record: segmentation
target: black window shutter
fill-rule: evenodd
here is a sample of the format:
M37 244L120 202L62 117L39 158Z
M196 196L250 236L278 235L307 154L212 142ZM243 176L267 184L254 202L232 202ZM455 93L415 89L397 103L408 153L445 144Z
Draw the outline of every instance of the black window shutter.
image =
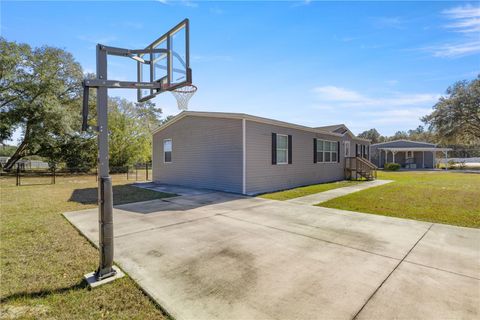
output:
M356 148L355 151L356 149L355 154L357 157L358 155L358 144L355 144Z
M272 133L272 164L275 165L277 164L277 157L276 153L277 145L276 147L277 141L277 137L276 133Z
M288 163L291 164L292 164L292 135L288 135Z
M337 144L337 161L339 164L340 160L340 141L338 141Z
M315 138L313 138L313 163L317 163L317 139Z

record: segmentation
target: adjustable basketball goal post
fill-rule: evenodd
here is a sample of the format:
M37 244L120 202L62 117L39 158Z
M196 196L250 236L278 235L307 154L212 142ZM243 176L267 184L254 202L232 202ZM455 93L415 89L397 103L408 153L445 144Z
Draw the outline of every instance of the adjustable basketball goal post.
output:
M143 102L151 99L157 95L169 90L176 98L179 109L186 110L190 97L198 90L192 83L192 74L189 62L189 20L185 19L144 49L128 49L112 47L98 44L96 48L96 79L83 80L84 92L82 114L83 118L82 131L92 129L97 132L98 146L98 169L99 243L100 257L99 266L94 275L95 281L100 281L116 275L116 271L113 266L113 205L112 182L109 172L108 119L108 88L126 89L137 89L137 101ZM137 60L137 81L123 81L109 80L107 76L108 64L107 55L126 57ZM97 126L88 126L88 105L90 88L97 88Z

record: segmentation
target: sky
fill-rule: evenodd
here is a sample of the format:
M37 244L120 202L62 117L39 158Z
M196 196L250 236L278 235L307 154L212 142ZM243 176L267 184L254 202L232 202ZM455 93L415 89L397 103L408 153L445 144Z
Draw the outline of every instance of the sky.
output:
M396 131L413 129L422 124L419 118L431 112L432 107L454 81L475 79L480 72L480 3L475 1L398 2L390 1L361 2L289 1L249 2L191 1L76 1L30 2L1 0L0 5L0 35L8 40L29 44L34 47L45 45L58 47L71 52L87 73L95 71L95 44L100 43L112 46L135 49L142 49L184 18L190 18L190 52L193 82L199 89L190 102L189 110L245 113L314 127L340 123L344 123L356 134L374 127L383 135L393 135ZM136 80L135 62L129 58L109 58L109 80ZM165 116L179 113L175 100L167 91L152 100L162 108ZM136 100L135 90L110 90L108 94Z

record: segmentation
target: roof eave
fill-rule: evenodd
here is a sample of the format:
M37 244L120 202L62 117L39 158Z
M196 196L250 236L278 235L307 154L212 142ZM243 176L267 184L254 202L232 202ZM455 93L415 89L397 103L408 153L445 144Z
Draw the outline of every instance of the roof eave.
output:
M187 116L206 117L220 118L233 119L243 119L251 121L256 122L280 126L295 129L317 133L338 137L342 137L344 135L337 133L331 132L324 130L312 128L304 126L276 120L260 117L250 115L242 113L233 113L211 112L189 111L182 111L182 112L164 124L163 124L152 131L152 135L153 135L161 131L183 118Z

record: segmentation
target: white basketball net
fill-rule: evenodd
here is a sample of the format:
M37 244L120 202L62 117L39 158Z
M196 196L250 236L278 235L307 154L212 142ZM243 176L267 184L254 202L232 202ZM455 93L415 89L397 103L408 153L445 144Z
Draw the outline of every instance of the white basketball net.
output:
M181 87L177 88L171 91L172 95L173 94L177 101L177 105L180 110L187 110L188 108L188 103L190 99L195 93L197 91L197 87L192 84Z

